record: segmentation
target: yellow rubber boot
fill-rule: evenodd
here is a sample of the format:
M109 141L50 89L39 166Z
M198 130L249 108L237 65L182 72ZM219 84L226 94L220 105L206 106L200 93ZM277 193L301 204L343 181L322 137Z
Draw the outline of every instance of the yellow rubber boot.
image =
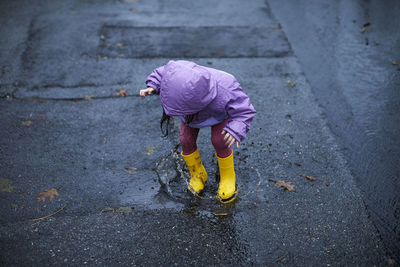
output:
M234 167L233 152L226 158L221 158L217 156L220 173L220 182L218 192L218 197L222 202L227 203L231 202L235 199L237 194L236 190L235 175Z
M187 155L183 155L183 153L181 153L181 154L187 165L190 173L190 182L188 188L191 192L191 190L195 191L197 194L201 192L204 188L204 184L207 180L207 174L205 169L201 161L201 157L197 148L196 151L191 154Z

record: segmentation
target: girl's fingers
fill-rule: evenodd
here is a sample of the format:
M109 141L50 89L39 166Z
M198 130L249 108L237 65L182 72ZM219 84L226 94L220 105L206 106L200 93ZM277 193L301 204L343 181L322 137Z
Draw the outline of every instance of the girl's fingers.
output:
M231 147L232 143L233 144L235 140L231 135L228 140L226 142L227 146Z
M224 134L224 138L223 139L226 145L230 147L236 142L237 149L239 147L239 143L230 133L225 131L224 129L221 133L222 134Z
M140 95L143 99L144 98L148 95L151 95L153 93L154 89L148 88L146 89L140 90Z
M229 133L227 140L227 142L229 142L230 143L232 139L232 137Z
M226 143L227 140L231 135L228 133L226 133L223 139Z

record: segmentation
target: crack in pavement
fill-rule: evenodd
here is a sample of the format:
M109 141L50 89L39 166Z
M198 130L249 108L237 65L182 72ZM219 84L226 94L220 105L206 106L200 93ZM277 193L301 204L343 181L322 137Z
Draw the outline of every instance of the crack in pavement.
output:
M0 96L0 99L11 100L31 101L35 102L54 101L88 101L104 99L112 99L134 97L141 97L138 95L127 95L123 97L121 96L99 96L89 95L84 97L68 98L53 98L33 97L26 98L24 97L16 97L12 91L11 93L7 93L3 96Z

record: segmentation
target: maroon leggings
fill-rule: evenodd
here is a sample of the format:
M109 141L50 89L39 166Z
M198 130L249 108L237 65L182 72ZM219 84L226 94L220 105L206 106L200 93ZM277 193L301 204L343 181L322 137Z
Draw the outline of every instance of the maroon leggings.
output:
M200 128L192 128L187 126L181 121L180 136L180 140L182 147L183 155L187 155L191 154L196 151L197 147L196 142ZM223 141L224 136L221 132L227 123L227 120L225 120L219 124L215 125L211 127L211 140L214 147L216 151L218 157L223 158L228 157L232 153L232 149L230 147L226 146L224 140Z

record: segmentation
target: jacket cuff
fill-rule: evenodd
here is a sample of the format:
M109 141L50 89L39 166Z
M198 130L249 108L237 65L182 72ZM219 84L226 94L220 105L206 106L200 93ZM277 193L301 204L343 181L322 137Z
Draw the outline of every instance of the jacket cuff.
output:
M236 140L236 141L240 142L245 138L240 138L233 130L228 127L228 124L227 126L222 129L224 130L232 135Z
M150 81L147 81L146 84L147 87L151 87L155 90L154 94L158 94L160 93L160 89L158 85Z

